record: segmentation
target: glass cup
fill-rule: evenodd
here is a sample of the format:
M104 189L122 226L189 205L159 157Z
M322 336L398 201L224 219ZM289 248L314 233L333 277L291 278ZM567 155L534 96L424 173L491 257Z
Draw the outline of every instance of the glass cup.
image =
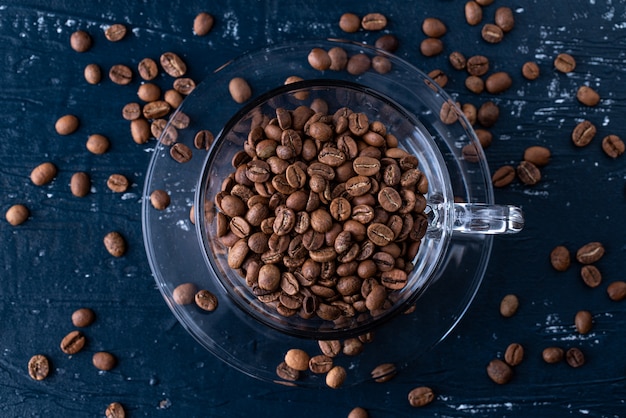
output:
M277 378L276 368L288 348L303 348L312 355L318 350L317 340L344 339L376 333L376 338L360 356L335 360L351 370L350 384L371 378L369 372L381 362L380 352L401 367L435 346L452 331L469 307L481 283L488 265L494 235L521 231L524 222L521 210L517 207L495 204L490 173L484 153L470 125L451 97L426 75L404 60L361 44L335 40L301 42L270 47L240 57L215 70L183 103L165 129L149 166L144 192L143 218L144 236L149 261L159 289L180 323L208 350L235 368L257 378L305 386L323 386L323 376L310 374L293 383ZM231 160L242 148L251 126L259 114L272 114L278 106L291 110L300 105L308 105L318 97L329 105L329 114L344 106L366 114L370 121L379 120L398 138L400 147L418 158L419 168L428 178L426 230L406 286L393 293L393 304L381 314L359 316L336 322L278 314L273 306L260 302L239 272L227 267L227 250L217 237L215 197L220 191L225 178L234 171ZM316 47L327 49L342 48L351 56L362 54L372 59L388 59L392 69L383 75L372 70L357 74L340 71L317 71L307 63L307 52ZM219 307L209 314L194 305L177 303L174 293L178 287L190 283L197 289L207 289L218 297ZM252 87L253 97L244 105L233 102L227 84L234 77L244 77ZM155 189L167 189L172 201L166 211L160 212L150 206L149 195ZM193 151L191 160L182 164L169 157L173 139ZM206 129L215 132L215 139L208 150L198 149L194 140L197 132ZM284 85L288 76L298 76L302 81ZM189 120L183 128L180 120Z

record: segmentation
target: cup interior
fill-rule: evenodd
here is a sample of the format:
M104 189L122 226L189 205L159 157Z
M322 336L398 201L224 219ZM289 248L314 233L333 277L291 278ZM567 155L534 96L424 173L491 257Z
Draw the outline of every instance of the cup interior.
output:
M262 324L292 335L317 339L331 339L362 334L371 330L419 301L430 283L437 279L448 244L451 233L453 189L447 164L436 142L421 122L419 116L412 114L391 98L371 88L344 80L319 79L302 81L277 88L259 96L233 116L218 135L207 157L198 187L198 202L205 207L204 213L198 213L196 223L204 252L205 261L213 275L239 308L242 315L249 316L257 320ZM332 115L337 110L344 107L367 114L369 121L381 121L390 133L398 138L400 148L417 157L419 170L427 177L429 184L428 191L425 195L427 200L428 230L413 261L414 267L404 288L393 292L393 305L376 316L366 313L338 321L328 321L317 318L303 318L298 315L286 317L280 314L271 306L260 301L247 284L243 274L229 267L227 260L227 249L217 236L215 197L221 190L223 180L235 171L231 161L236 154L242 151L249 132L262 115L275 116L277 107L292 110L301 105L310 105L315 99L321 99L328 104L328 114ZM434 205L445 210L430 210Z

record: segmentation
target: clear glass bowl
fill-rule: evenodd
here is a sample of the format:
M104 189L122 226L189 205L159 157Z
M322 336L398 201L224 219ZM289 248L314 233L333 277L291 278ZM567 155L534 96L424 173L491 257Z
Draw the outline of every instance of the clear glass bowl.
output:
M437 149L439 161L430 164L416 147L416 138L401 139L402 147L417 154L421 166L429 168L429 181L444 183L442 196L433 196L437 187L431 188L429 200L493 204L493 194L488 167L478 141L469 124L458 109L456 123L443 123L440 116L441 108L455 102L422 72L399 58L360 44L334 40L306 41L267 48L244 55L219 68L194 90L173 117L188 116L190 121L186 128L175 130L178 142L194 152L190 161L181 164L170 157L170 146L159 141L149 167L144 190L143 220L144 238L149 261L158 287L177 319L205 348L230 365L256 378L280 382L275 370L289 348L302 348L312 356L321 353L317 340L350 338L370 332L376 333L373 341L365 344L363 352L356 356L339 355L334 361L348 370L347 385L371 378L370 371L380 363L392 362L401 367L413 361L447 336L465 313L481 283L491 251L491 235L455 233L445 227L454 219L430 219L434 223L444 223L444 229L432 229L445 244L437 247L441 253L414 275L409 285L398 295L396 304L383 316L340 325L294 318L288 320L259 305L240 277L223 263L225 250L214 238L213 210L208 204L208 212L195 210L195 217L190 217L190 211L212 201L223 180L233 169L230 163L233 154L242 148L240 127L259 107L294 102L292 89L308 89L310 99L320 96L339 105L348 96L387 124L395 117L398 126L406 125L433 149ZM306 55L315 47L327 49L341 46L349 55L385 56L392 63L391 71L382 75L372 70L354 76L345 71L318 71L309 66ZM184 283L193 283L197 289L207 289L217 296L220 306L213 312L204 311L193 304L181 305L174 302L174 289ZM233 102L227 84L234 77L244 77L252 87L253 98L244 106ZM164 212L151 207L149 196L156 189L167 190L172 202ZM215 141L208 151L194 148L194 138L197 132L206 129L215 133ZM305 386L324 385L324 376L305 371L297 381L281 382ZM296 75L306 81L281 88L288 77ZM416 259L426 258L434 251L424 244ZM165 128L170 134L174 128L172 124ZM403 314L411 306L412 313Z

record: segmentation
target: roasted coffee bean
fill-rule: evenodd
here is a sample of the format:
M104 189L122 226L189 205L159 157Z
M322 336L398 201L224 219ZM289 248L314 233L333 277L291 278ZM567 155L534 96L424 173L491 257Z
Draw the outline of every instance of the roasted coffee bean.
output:
M516 171L517 176L525 185L536 185L541 179L541 173L537 166L536 166L531 162L527 161L523 161L517 166Z
M383 56L378 55L373 57L371 61L371 65L373 70L380 74L387 74L392 68L392 63L388 58Z
M77 52L86 52L91 48L92 44L92 39L90 35L85 31L81 30L77 30L71 34L70 39L70 44L71 48Z
M157 63L153 59L149 58L144 58L139 63L137 69L140 76L143 80L149 81L154 79L158 74L158 70Z
M495 103L491 101L487 101L480 106L478 110L477 117L478 122L484 127L488 128L494 125L497 121L499 117L499 108Z
M622 139L616 135L611 134L604 137L601 144L603 150L608 156L612 158L616 158L622 155L625 151L626 147Z
M165 210L170 204L171 200L169 194L164 190L158 189L153 191L150 195L150 201L153 207L158 210Z
M509 74L505 72L497 72L492 74L486 79L485 84L486 91L492 94L498 94L503 92L509 89L512 84L512 80Z
M340 29L348 33L353 33L358 31L361 27L361 19L356 14L352 13L345 13L340 16L339 25Z
M570 55L566 53L558 54L554 61L554 65L557 70L564 73L568 73L573 71L576 67L576 62L574 58Z
M311 67L320 71L324 71L330 68L331 64L331 59L327 51L321 48L313 48L308 55L308 62Z
M475 132L478 139L483 149L485 149L491 145L493 138L493 136L490 131L489 131L485 129L475 129Z
M495 13L495 22L497 26L501 28L503 32L508 32L512 30L515 22L513 12L511 8L507 7L499 7Z
M467 64L467 59L461 52L455 51L449 55L449 61L452 66L455 70L463 70L465 69Z
M382 30L386 27L387 23L387 17L380 13L367 13L361 20L361 27L366 30L371 31L378 31Z
M112 354L107 352L101 351L102 352L97 352L93 354L92 359L92 364L98 369L104 371L108 371L112 369L116 366L117 360Z
M67 334L62 340L60 346L61 349L65 354L72 355L77 353L83 349L86 343L86 338L81 331L74 330Z
M341 366L336 365L328 371L325 381L327 386L331 388L336 389L342 386L345 381L347 374L346 370Z
M483 76L488 72L489 68L489 62L488 58L482 55L477 55L470 57L467 61L466 67L469 74L475 76Z
M290 367L283 361L278 365L276 369L276 373L278 377L284 380L290 381L294 381L298 380L300 376L300 372Z
M5 217L7 221L10 225L15 226L19 225L23 223L27 220L30 215L30 211L25 205L19 204L15 204L10 207L5 213Z
M428 76L438 85L443 88L447 85L448 79L447 75L440 70L439 68L428 73Z
M383 286L389 289L393 290L397 290L402 289L406 286L408 279L407 273L405 271L395 268L388 271L382 272L380 280Z
M176 78L184 76L187 70L186 64L184 62L178 55L172 52L164 52L160 57L160 62L161 66L166 73L172 77Z
M125 418L126 414L124 409L122 405L118 402L113 402L108 405L105 412L105 417L108 418Z
M423 20L422 26L422 30L426 36L436 38L443 36L447 31L446 25L438 18L429 17Z
M597 131L596 127L589 120L584 120L577 124L572 133L571 138L575 145L579 147L583 147L589 144L594 137Z
M311 372L318 374L323 373L327 373L333 366L333 359L323 354L317 355L310 358L308 367Z
M157 100L148 103L143 107L142 112L143 116L147 119L155 119L160 118L165 116L169 113L171 109L170 104L162 100Z
M112 42L117 42L121 40L126 36L127 30L126 26L122 24L118 23L110 26L104 30L106 39Z
M99 134L94 134L89 136L87 140L86 145L87 150L94 154L99 155L106 153L108 151L110 144L108 138L103 135Z
M86 81L90 84L94 85L100 83L102 76L101 68L96 64L92 63L87 65L84 69L84 77Z
M350 412L349 411L348 418L369 418L369 414L368 414L367 410L361 407L355 407Z
M126 191L129 187L130 183L126 177L120 174L113 174L108 177L107 183L107 187L112 191L118 193L122 193Z
M342 345L340 341L336 340L319 340L318 344L323 354L331 358L337 357L342 351Z
M584 265L581 269L581 277L584 283L588 286L592 288L598 287L602 281L602 274L596 266L592 265Z
M129 103L124 106L122 110L122 114L123 118L129 121L135 120L141 117L142 115L142 111L141 106L137 103L132 102L134 103Z
M132 80L133 75L131 69L127 66L122 64L118 64L112 66L109 71L109 77L112 82L119 85L128 85Z
M124 255L126 251L126 241L120 233L116 231L113 231L106 234L103 240L104 245L107 251L114 257L120 257Z
M208 130L199 130L194 137L194 145L196 149L203 150L209 150L214 140L214 136L212 132Z
M524 356L524 350L522 346L518 343L511 343L507 348L505 352L504 357L506 363L511 366L515 366L519 365L522 361Z
M583 366L585 363L585 357L582 351L576 347L572 347L566 351L565 356L566 361L569 366L576 368Z
M581 247L577 250L576 257L577 261L583 264L591 264L596 262L600 260L603 256L605 252L604 246L599 242L589 242Z
M188 95L195 89L196 85L195 81L193 79L186 77L180 77L175 80L173 84L174 90L185 96Z
M30 178L33 184L40 186L45 185L51 182L56 176L57 172L57 168L53 163L49 162L44 162L36 167L31 171Z
M542 167L548 164L550 160L551 154L550 150L548 148L541 146L532 146L525 149L523 157L524 160L532 163L538 167Z
M497 25L488 23L484 25L481 31L481 35L484 40L489 43L495 44L501 42L504 36L503 30Z
M478 25L482 21L483 13L481 6L476 2L472 0L466 2L464 10L467 23L472 26Z
M34 380L40 381L45 379L49 374L50 368L50 364L48 358L43 355L40 354L32 356L28 363L28 372L30 377Z
M74 115L68 114L61 117L57 120L55 124L55 128L56 132L60 135L69 135L73 133L78 129L79 125L79 119Z
M89 308L80 308L72 313L71 320L73 325L81 328L86 327L92 324L95 320L95 314L93 310Z
M375 47L391 53L393 53L397 50L399 46L399 42L397 37L392 34L385 34L378 38L375 42Z
M454 103L449 102L451 101L447 101L442 104L440 111L440 120L445 124L449 125L453 124L458 121L459 111Z
M516 175L516 171L514 167L510 165L506 165L501 167L495 171L492 177L492 182L493 186L498 188L505 187L511 183L515 179Z
M371 376L375 382L379 383L383 383L388 381L392 379L396 376L397 372L397 367L392 363L384 363L375 367L371 372Z
M439 54L443 51L444 46L442 41L438 38L426 38L421 42L420 47L420 51L423 55L427 57L431 57L435 56Z
M575 327L578 333L583 334L588 334L591 330L593 323L593 318L590 312L586 310L581 310L576 313L574 321Z
M530 61L525 63L524 63L522 67L522 73L523 77L529 80L535 80L539 77L540 73L540 69L537 63Z
M309 368L309 364L310 356L303 349L289 349L285 355L284 360L287 365L293 369L300 371L304 371Z
M505 384L509 383L513 376L513 369L508 364L503 361L499 359L494 359L490 361L487 367L487 373L490 379L494 382L498 384Z
M348 61L348 57L347 53L344 48L338 47L333 47L328 51L328 55L331 61L329 69L333 71L341 71L345 69L347 65Z
M513 294L509 294L504 296L500 303L500 314L504 317L511 317L515 315L519 307L519 300L517 296Z
M176 161L180 163L185 163L191 160L193 152L188 146L182 143L175 143L170 149L170 156Z
M348 338L344 340L343 349L343 354L349 356L355 356L361 354L364 348L362 342L357 338Z
M578 90L576 96L578 101L582 104L591 107L596 106L600 101L600 96L595 90L588 86L582 85Z
M551 364L557 363L563 360L565 354L563 349L559 347L546 347L542 352L542 358L546 363Z
M205 36L212 30L214 23L214 17L210 14L206 12L200 12L195 16L193 23L193 33L198 36Z
M378 192L378 197L377 199L382 208L389 212L395 212L401 209L403 204L403 199L395 188L389 187L385 187Z
M73 195L77 197L85 197L89 193L91 186L91 181L88 174L84 172L77 172L72 175L70 183L70 188Z
M550 260L551 264L555 270L560 271L566 271L569 267L571 263L570 256L570 252L565 246L559 245L553 249L550 255Z
M350 57L346 65L346 70L349 74L357 76L362 74L369 70L371 66L371 60L369 56L363 53L359 53Z
M409 404L413 407L422 407L428 405L436 398L432 389L426 386L422 386L412 389L408 394L408 400Z
M609 298L614 301L623 301L626 297L626 282L622 281L615 281L610 283L607 289L607 293Z
M174 302L178 305L188 305L194 302L196 291L197 293L197 288L195 284L188 282L176 286L172 293L172 297Z
M481 78L477 76L468 76L465 81L465 85L467 89L473 93L478 94L482 93L483 92L485 87L485 83L482 78Z

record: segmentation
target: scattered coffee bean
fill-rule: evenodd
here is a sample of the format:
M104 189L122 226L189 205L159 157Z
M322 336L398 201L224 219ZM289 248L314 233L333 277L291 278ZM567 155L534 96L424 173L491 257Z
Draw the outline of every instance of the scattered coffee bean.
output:
M397 37L391 34L385 34L378 38L375 42L375 47L388 52L393 53L398 49L399 45L399 41Z
M363 53L359 53L354 55L348 59L346 66L346 70L349 74L357 76L362 74L369 70L371 66L371 60L369 56Z
M153 59L149 58L144 58L139 63L137 69L140 76L143 80L150 81L157 77L158 73L158 68L157 64Z
M122 110L122 117L127 120L130 121L135 120L141 117L142 115L142 111L141 106L137 103L132 102L134 103L129 103L124 106Z
M574 322L577 332L581 334L587 334L591 331L593 323L593 318L590 312L586 310L581 310L576 313Z
M622 139L616 135L612 134L604 137L602 141L602 149L608 156L612 158L616 158L625 153L626 147Z
M438 18L429 17L423 20L422 26L422 30L426 36L434 38L438 38L443 36L447 31L446 25Z
M420 47L420 51L423 55L427 57L431 57L435 56L439 54L443 51L444 46L442 41L438 38L426 38L421 42Z
M112 25L104 30L105 36L109 41L113 42L117 42L121 40L125 37L127 33L127 29L125 25L117 23Z
M196 87L195 81L190 78L186 77L180 77L175 80L173 84L174 90L185 96L191 94Z
M84 172L77 172L72 175L70 183L71 192L74 196L78 197L82 197L86 196L89 192L91 187L91 182L90 178L88 174Z
M21 204L16 204L9 207L5 214L5 218L10 225L15 226L19 225L23 223L27 220L30 215L30 211L25 205Z
M324 71L330 68L331 64L331 59L327 51L321 48L313 48L308 55L308 62L311 67L320 71Z
M176 161L180 163L185 163L191 160L193 152L188 146L182 143L175 143L170 149L170 154L172 158Z
M91 48L92 44L92 39L90 35L86 32L82 30L77 30L71 34L70 39L70 44L71 48L77 52L86 52Z
M342 31L349 33L353 33L358 31L361 27L361 19L356 14L352 13L344 13L340 18L339 22L339 26Z
M563 360L565 354L563 349L559 347L546 347L542 352L542 357L545 362L551 364L557 363Z
M394 363L384 363L375 367L371 372L371 376L375 382L380 383L384 383L389 381L395 377L397 373L397 369Z
M65 354L72 355L77 353L83 349L86 343L86 337L80 331L74 330L67 334L62 340L60 346L61 349Z
M344 341L343 348L343 354L349 356L355 356L361 354L364 348L362 342L357 338L349 338Z
M95 352L92 357L92 362L95 367L100 370L104 371L108 371L112 369L116 366L117 361L115 357L111 353L105 352Z
M163 100L157 100L148 103L144 106L142 110L143 116L147 119L155 119L160 118L165 116L169 113L171 109L170 104Z
M196 149L202 150L206 150L208 151L214 140L214 136L211 131L207 130L199 130L194 137L194 145Z
M294 381L298 380L300 376L300 372L290 367L283 361L277 366L276 371L277 376L282 379L288 381Z
M485 75L488 71L490 66L488 58L482 55L476 55L469 57L466 64L466 68L469 74L475 76L480 76Z
M570 251L564 246L560 245L555 247L552 251L550 255L550 261L553 268L558 271L566 271L569 267L571 263L570 256Z
M537 63L530 61L523 64L522 69L522 73L523 77L529 80L536 80L540 75L540 69Z
M113 402L108 405L105 412L105 417L108 418L125 418L126 415L123 406L118 402Z
M369 414L368 414L367 410L361 407L354 407L349 413L347 418L369 418Z
M434 81L442 88L443 88L447 85L448 79L447 75L440 70L439 68L428 73L428 76Z
M605 252L604 246L599 242L589 242L581 247L577 250L576 257L577 261L583 264L591 264L596 262L600 260L603 256Z
M345 69L348 62L348 58L347 53L344 48L338 47L333 47L327 52L331 60L331 64L329 69L333 71L341 71ZM322 113L327 113L325 112L319 112Z
M108 151L110 144L108 138L103 135L99 134L93 134L88 137L86 144L86 147L88 151L94 154L99 155L106 153Z
M238 103L242 103L248 100L252 96L252 91L248 83L244 78L240 77L236 77L230 80L228 88L230 93L234 101Z
M195 296L197 292L197 288L195 284L188 282L179 285L173 290L172 295L173 301L178 305L187 305L193 303L195 300Z
M184 76L187 71L186 63L176 54L172 52L164 52L160 57L160 62L161 66L166 73L172 77L176 78Z
M488 128L494 125L497 121L499 117L499 108L495 103L491 101L487 101L480 106L478 110L477 117L478 122L484 127Z
M304 350L298 349L289 349L285 355L284 360L287 365L292 368L299 371L304 371L308 370L310 357Z
M516 366L520 364L523 360L524 356L524 349L522 345L518 343L511 343L507 348L504 355L504 359L507 364L511 366Z
M513 376L513 369L505 362L499 359L494 359L490 361L487 367L487 373L490 379L494 382L501 385L509 383Z
M331 358L334 358L342 352L342 345L340 341L336 340L319 340L318 344L323 354Z
M126 244L125 240L121 234L116 231L112 231L105 235L103 242L106 249L113 257L120 257L124 255L126 251Z
M570 55L566 53L561 53L555 58L554 63L555 68L559 71L563 73L568 73L573 71L576 67L576 62L574 58Z
M524 160L533 163L535 166L540 167L546 166L549 162L551 157L551 153L549 149L545 147L541 146L532 146L525 149L523 157Z
M161 90L156 84L152 83L145 83L140 85L137 91L137 94L140 99L145 102L151 102L156 101L160 98L161 94Z
M128 66L121 64L116 64L111 67L109 71L109 77L112 82L119 85L128 85L132 80L133 75L131 70Z
M326 373L334 366L333 359L323 354L312 356L309 361L309 370L312 372L317 374Z
M585 364L585 357L583 353L580 349L574 347L567 350L565 354L565 358L568 365L574 368L578 368Z
M579 102L584 105L591 107L596 106L600 101L600 96L595 90L588 86L582 85L578 90L576 96Z
M86 327L92 324L95 320L95 314L93 310L89 308L80 308L72 313L71 320L73 325L80 328Z
M445 124L452 124L457 122L459 115L459 111L455 104L450 101L447 101L442 104L440 111L440 120Z
M527 161L523 161L516 167L516 173L521 182L525 184L530 186L535 185L541 180L541 173L539 169L536 165L531 162Z
M216 296L208 290L204 289L197 292L194 297L195 302L197 306L206 311L211 312L218 308L218 300Z
M55 124L55 128L56 132L60 135L69 135L73 133L78 129L79 125L79 120L75 115L68 114L61 117L57 120Z
M504 33L508 32L512 30L514 26L515 21L512 9L508 7L499 7L495 13L495 22L497 26L501 28Z
M500 188L505 187L512 183L516 175L516 171L514 167L510 165L505 165L496 170L492 176L492 183L494 187Z
M481 31L481 35L484 40L489 43L494 44L501 42L504 36L503 30L497 25L488 23L484 25Z
M200 12L195 16L193 23L193 33L198 36L206 36L212 29L214 25L214 17L210 14L206 12Z
M102 76L101 68L97 64L91 63L86 66L84 70L84 77L86 81L90 84L94 85L100 83Z
M464 115L467 119L471 126L476 125L477 115L477 108L473 104L469 103L464 103L461 109ZM481 146L485 147L491 144L492 137L491 133L485 130L480 130L482 132L478 132L479 130L475 130L476 135L481 143ZM488 142L483 146L483 139L486 139L487 135L489 136Z
M336 389L342 386L347 376L347 373L344 367L336 365L327 373L325 381L327 386L331 388Z
M465 83L466 88L473 93L477 94L481 94L484 91L485 87L485 83L481 77L471 75L466 78Z
M515 315L519 307L519 300L517 296L513 294L508 294L503 297L500 304L500 314L505 317L511 317Z
M128 188L130 184L128 180L124 175L118 174L113 174L108 177L107 183L107 187L112 191L117 193L121 193L125 192Z
M361 20L361 27L366 30L371 31L379 31L384 29L387 25L387 18L383 14L377 13L367 13Z
M392 66L391 61L386 57L378 55L373 57L371 61L372 69L380 74L385 74L392 70ZM446 80L447 83L447 77Z
M610 299L614 301L623 301L626 297L626 281L615 281L610 283L607 289L607 293Z
M597 131L596 127L589 120L584 120L578 123L572 132L571 138L575 145L579 147L583 147L589 144L595 136Z
M474 0L481 6L488 6L492 4L495 0Z
M465 69L467 64L467 60L461 52L455 51L449 55L449 61L452 66L455 70L463 70Z
M158 189L153 191L150 195L150 201L153 207L158 210L165 210L169 205L171 200L169 194L164 190Z
M31 171L30 178L33 184L40 186L45 185L51 182L56 176L57 172L57 168L53 163L49 162L44 162L36 167Z
M408 393L408 400L409 404L413 407L422 407L427 405L431 403L435 398L434 391L429 387L425 386L421 386L413 389Z
M483 149L484 149L490 146L492 142L493 138L493 136L490 131L483 129L475 129L475 132L478 139Z
M482 21L483 13L481 6L475 1L471 0L465 4L464 12L465 10L465 17L468 24L472 26L478 25Z
M40 381L45 379L49 374L50 368L50 364L48 359L46 356L39 354L32 356L28 363L28 372L30 377L34 380Z
M508 73L504 72L497 72L492 74L486 79L485 83L485 87L488 92L492 94L498 94L503 92L509 89L512 84L512 80Z
M588 286L592 288L598 287L602 281L602 274L596 266L592 265L586 265L581 268L581 277L584 283Z

